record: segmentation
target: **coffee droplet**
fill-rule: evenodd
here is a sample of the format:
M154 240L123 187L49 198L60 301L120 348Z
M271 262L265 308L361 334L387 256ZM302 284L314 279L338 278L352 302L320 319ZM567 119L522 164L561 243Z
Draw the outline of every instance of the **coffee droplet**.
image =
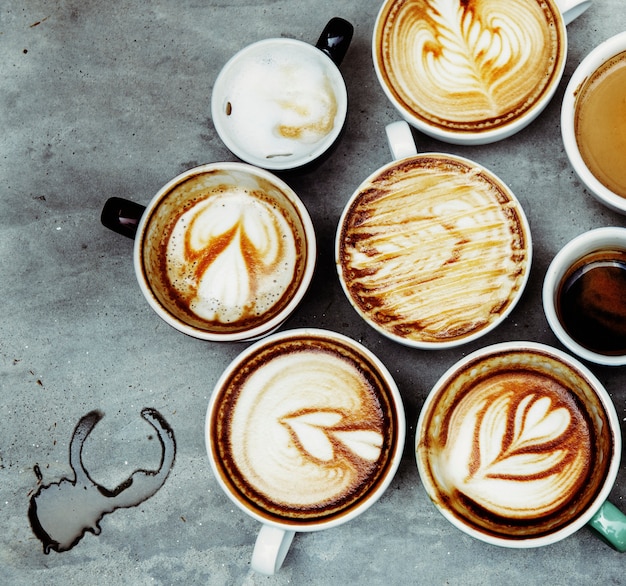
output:
M626 251L600 251L587 256L576 263L566 275L559 289L558 302L558 311L562 324L572 338L587 349L605 355L626 355Z

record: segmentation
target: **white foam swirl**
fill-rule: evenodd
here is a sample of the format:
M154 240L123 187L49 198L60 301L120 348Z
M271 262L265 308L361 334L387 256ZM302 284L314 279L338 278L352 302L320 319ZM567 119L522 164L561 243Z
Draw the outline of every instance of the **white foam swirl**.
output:
M279 208L239 187L232 186L197 202L181 215L173 229L167 245L167 273L170 283L192 312L205 321L227 324L262 315L271 309L281 298L292 282L296 264L297 248L292 228Z
M241 473L254 489L276 504L289 507L322 507L353 492L375 469L384 439L380 406L370 386L354 364L334 354L312 350L302 350L275 357L247 377L234 406L229 435L233 459Z
M460 129L482 128L495 126L526 111L546 90L553 78L560 61L558 57L561 30L548 4L537 0L477 0L470 3L459 0L411 0L395 4L383 28L379 58L386 78L397 99L417 115L443 126Z

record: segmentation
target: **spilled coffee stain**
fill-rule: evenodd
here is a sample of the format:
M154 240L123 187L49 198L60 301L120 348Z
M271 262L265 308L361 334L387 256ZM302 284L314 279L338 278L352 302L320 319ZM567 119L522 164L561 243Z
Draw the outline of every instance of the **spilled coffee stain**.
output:
M103 516L118 509L137 506L155 494L164 483L174 463L176 447L173 431L161 415L151 407L141 410L141 417L155 429L162 448L162 453L159 468L154 471L139 469L115 489L110 490L94 482L84 467L82 460L82 451L85 440L104 415L101 411L95 410L82 417L75 429L70 444L69 456L74 478L63 478L58 482L40 486L36 493L31 497L28 515L33 532L42 541L45 555L52 550L62 552L71 549L80 541L87 531L99 536L101 529L99 524ZM34 469L39 483L43 477L37 464Z

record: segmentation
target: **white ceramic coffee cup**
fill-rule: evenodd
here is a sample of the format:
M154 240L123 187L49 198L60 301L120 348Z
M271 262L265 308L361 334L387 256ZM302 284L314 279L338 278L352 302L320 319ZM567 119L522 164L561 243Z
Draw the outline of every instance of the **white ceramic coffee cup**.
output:
M425 350L447 349L471 342L493 330L508 317L521 297L529 277L532 260L532 240L529 224L520 203L504 182L493 173L474 161L445 153L422 153L418 154L411 129L406 121L399 121L386 126L386 133L393 161L371 174L356 190L348 200L340 217L335 242L335 257L340 283L351 305L364 321L384 336L404 345ZM484 237L488 226L508 226L497 233L511 239L513 231L519 237L515 244L524 243L515 251L511 251L509 255L521 257L508 276L515 274L509 298L495 301L484 292L480 302L472 307L485 314L475 320L481 324L458 336L444 336L442 329L428 339L419 339L417 328L410 324L399 333L399 328L392 329L381 319L376 319L365 300L351 289L348 275L354 271L352 266L343 266L343 248L349 238L344 235L346 225L352 224L352 208L361 201L368 200L372 182L391 174L400 177L404 175L403 167L419 159L426 168L431 158L444 160L454 166L453 177L461 177L465 174L481 177L484 182L498 187L498 206L505 200L511 211L486 221L478 211L479 220L473 221L474 203L455 201L437 202L435 211L423 205L420 193L407 194L407 199L412 196L416 206L410 210L398 209L398 221L393 220L394 226L386 228L389 234L400 233L404 214L424 219L402 242L387 243L369 251L357 250L355 244L353 257L368 258L358 270L372 271L372 262L378 259L388 265L377 272L393 275L409 273L412 278L417 278L421 269L413 265L409 268L406 261L401 261L396 267L385 260L387 256L404 257L404 251L420 247L419 232L429 230L437 219L441 224L435 234L454 234L454 238L480 245L479 233ZM392 315L386 314L387 322L400 321L401 316L411 314L412 322L419 322L441 313L440 300L431 294L424 312L411 311L390 309ZM414 282L394 276L388 279L382 289L392 288L414 289ZM454 324L445 328L459 330L466 325L467 311L457 310L454 317ZM454 264L447 256L437 268L437 272L454 275ZM445 246L449 244L456 252L450 251L451 256L463 256L459 246L446 239ZM492 250L501 250L492 244L494 237L491 233L488 239ZM507 259L497 258L495 264L504 266ZM489 208L494 208L495 197L491 193ZM467 295L465 291L455 297L455 302ZM375 309L381 305L378 299L371 304ZM516 220L516 228L510 223L513 216ZM390 192L394 189L386 186L384 190ZM459 236L466 228L468 233ZM445 286L440 279L439 287ZM467 210L468 218L462 210ZM470 268L462 274L467 275Z
M168 181L155 195L146 207L123 198L109 198L103 209L101 219L105 226L134 240L133 258L136 277L141 290L149 305L166 323L185 334L207 341L234 341L253 340L273 332L292 314L304 296L312 280L316 263L317 249L315 233L311 218L304 204L293 190L283 181L268 171L240 162L209 163L189 170ZM202 320L187 310L182 311L177 295L166 292L164 272L158 268L164 263L163 242L167 235L163 226L180 215L194 199L217 196L228 185L241 192L264 193L265 202L260 206L255 205L252 198L245 204L233 203L229 218L224 217L223 227L214 224L206 231L203 255L215 250L230 250L231 255L214 274L220 285L204 302L226 309L252 287L237 287L227 273L233 265L244 267L248 261L239 244L247 224L257 218L262 225L283 226L272 236L277 243L286 236L285 232L293 233L293 246L297 249L291 285L281 291L269 291L263 295L280 296L281 300L267 308L257 310L264 315L259 319L253 318L240 325L229 325L229 319ZM228 247L219 239L221 231L230 231ZM281 216L285 218L284 224L272 223ZM255 238L260 238L269 232L261 230ZM275 246L266 246L267 251L275 250ZM200 277L197 283L190 286L200 288Z
M567 349L583 359L594 363L611 366L621 366L626 365L626 355L608 355L595 352L583 346L568 333L560 320L557 308L557 299L561 284L569 269L580 259L593 252L604 250L619 250L626 251L626 228L620 227L603 227L583 233L569 242L558 252L549 265L544 280L542 294L543 308L550 327L558 339Z
M586 165L579 151L575 131L575 123L577 96L581 88L589 77L601 66L612 57L626 50L626 32L622 32L603 42L590 52L577 67L568 84L563 100L561 114L561 125L562 137L566 153L573 168L580 179L592 195L599 201L611 209L626 215L626 199L613 192L596 178Z
M531 123L545 108L555 94L564 71L567 52L567 25L590 7L592 0L555 0L558 35L560 39L555 69L552 73L552 79L533 105L511 120L478 130L449 128L444 125L440 125L419 116L397 95L392 83L387 81L380 55L381 50L378 39L381 27L385 26L386 15L400 8L399 0L386 0L379 11L374 29L372 44L374 66L380 84L387 97L403 118L420 131L432 137L449 143L465 145L475 145L492 143L509 137L518 132ZM456 8L447 2L440 7L435 2L432 13L444 14ZM488 48L481 47L480 54L488 53ZM472 34L475 40L480 34ZM419 80L415 79L415 85L419 84ZM487 31L481 38L486 38ZM461 7L459 2L459 12Z
M546 345L532 342L515 341L501 343L482 348L461 359L447 370L434 385L422 407L417 424L415 446L418 470L425 490L443 516L459 530L488 544L512 548L530 548L550 545L571 535L586 525L593 527L605 541L620 552L626 551L626 515L607 500L619 471L622 448L620 423L612 400L600 381L590 370L569 354ZM455 489L454 479L449 486L439 487L432 470L441 438L445 438L446 449L456 433L456 447L473 450L476 467L501 466L505 458L516 462L499 469L502 478L494 468L493 473L474 471L477 476L486 477L487 483L509 478L525 478L523 454L505 445L504 436L519 443L532 454L534 449L541 449L546 437L540 434L567 433L548 417L557 407L553 404L546 409L545 396L535 402L545 401L538 410L543 415L542 419L528 413L536 406L529 406L538 391L533 383L525 390L528 402L511 402L506 409L499 403L495 410L507 412L510 418L502 421L483 404L468 410L473 419L469 430L464 428L465 422L455 413L451 414L445 409L463 402L467 388L473 389L474 380L485 380L494 369L506 373L528 370L532 372L536 367L548 377L564 378L563 386L583 395L576 400L593 412L588 417L596 420L595 427L604 437L603 442L610 446L593 456L598 459L589 469L595 489L580 502L575 496L559 506L569 511L565 518L528 520L528 533L512 534L518 527L515 516L518 500L511 499L513 511L510 524L495 514L497 533L465 519L461 511L482 511L477 514L488 519L479 506L466 503L480 497L470 493L462 498L463 487ZM497 435L484 450L472 445L472 436L478 443L480 435L473 422L474 418ZM454 470L464 470L465 457L454 465ZM539 463L540 467L557 466L547 458ZM537 425L537 430L520 431L528 419L530 427ZM536 481L544 476L530 475L530 482ZM517 487L508 487L509 494L516 494ZM447 424L454 419L454 431ZM498 494L508 490L500 485ZM473 488L475 493L479 491L480 484ZM436 447L430 447L434 437ZM455 505L454 501L462 502L462 506ZM518 411L514 420L512 410ZM452 459L445 459L447 466Z
M353 519L367 510L381 497L393 479L402 457L406 433L405 415L401 396L391 374L380 360L369 350L357 342L339 333L321 329L303 328L276 333L248 347L227 367L216 384L207 409L205 428L205 441L210 464L215 478L229 499L242 511L262 524L252 554L252 568L259 573L269 575L276 573L282 565L296 532L309 532L335 528ZM257 371L251 364L250 357L269 350L270 357L274 356L275 348L283 344L296 344L304 348L310 341L317 343L327 341L338 346L347 348L363 367L362 373L370 372L375 385L384 386L385 407L380 407L380 412L386 412L392 430L381 446L385 454L383 468L376 476L372 485L343 510L341 504L335 512L319 516L314 510L307 519L281 518L254 500L255 496L244 496L248 491L239 492L231 479L233 475L223 463L227 458L220 455L212 437L219 431L216 421L225 409L232 407L233 399L223 399L223 389L229 386L232 379L242 376L252 379ZM336 394L326 383L332 382L334 376L327 373L332 369L326 363L322 368L323 372L308 372L312 367L305 367L304 372L312 376L313 380L305 378L290 389L289 393L297 396L293 401L297 405L299 392L303 398L311 394L322 397ZM331 400L325 411L333 410L335 401L345 413L342 417L358 417L360 401L351 399L348 403L338 398ZM258 425L268 425L266 444L272 447L268 450L275 456L274 441L280 443L283 430L279 434L270 422L255 420ZM263 397L271 403L272 385L280 385L279 376L275 372ZM284 449L292 453L300 447L292 439L292 446ZM320 461L309 461L308 466L317 465ZM244 409L249 409L250 401L246 400ZM328 460L325 466L333 466L332 460ZM282 367L281 373L292 372ZM350 425L364 425L357 422ZM248 489L252 495L255 489Z
M212 119L218 134L230 151L245 162L270 170L289 170L305 167L320 159L338 140L342 132L347 114L348 102L347 90L339 66L351 41L353 29L351 24L341 18L333 18L326 26L316 45L291 38L274 38L256 42L239 51L224 65L214 84L211 100Z

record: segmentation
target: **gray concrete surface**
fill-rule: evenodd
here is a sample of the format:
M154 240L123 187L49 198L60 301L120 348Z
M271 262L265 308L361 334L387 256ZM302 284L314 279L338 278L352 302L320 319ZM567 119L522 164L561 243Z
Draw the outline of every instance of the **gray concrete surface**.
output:
M341 207L363 178L390 159L383 127L398 118L376 81L370 54L370 37L380 0L261 1L237 0L4 0L0 9L0 513L0 583L5 584L392 584L623 584L626 558L607 547L586 528L560 543L538 550L506 550L485 545L458 532L433 508L420 485L412 450L417 413L432 383L460 356L485 344L512 339L530 339L559 346L545 320L540 303L541 282L551 258L569 239L590 228L626 224L626 219L597 204L578 182L564 154L559 129L560 98L575 67L594 45L626 28L623 0L596 0L591 9L568 27L570 44L566 74L551 105L532 126L505 142L483 147L453 147L415 134L420 149L449 151L471 157L499 174L517 194L529 218L536 250L528 289L510 318L486 338L457 350L431 353L407 349L384 339L359 320L344 298L334 271L332 243ZM131 259L132 242L101 227L98 216L106 197L117 195L146 203L163 183L186 168L205 162L235 159L218 140L210 118L209 97L218 70L232 54L249 42L273 36L291 36L314 43L328 18L340 14L355 24L355 38L342 66L349 92L350 110L345 137L331 159L313 173L287 179L311 210L320 243L320 259L312 291L285 327L314 326L338 330L359 340L379 355L395 376L405 401L409 430L405 456L394 482L381 501L355 521L327 532L297 535L282 571L272 579L252 573L249 562L258 524L232 508L209 471L203 436L204 416L211 390L221 371L247 344L222 345L190 339L167 326L146 305L135 280ZM174 429L178 447L174 467L163 487L143 504L104 516L100 535L87 534L70 551L45 555L27 520L29 499L39 487L34 466L38 465L44 486L71 476L68 451L73 430L83 415L97 408L105 415L84 444L83 461L94 482L113 489L139 468L157 468L161 454L152 429L139 415L144 406L156 408ZM626 370L591 366L613 396L622 426L626 428ZM610 500L625 509L626 477L623 465Z

